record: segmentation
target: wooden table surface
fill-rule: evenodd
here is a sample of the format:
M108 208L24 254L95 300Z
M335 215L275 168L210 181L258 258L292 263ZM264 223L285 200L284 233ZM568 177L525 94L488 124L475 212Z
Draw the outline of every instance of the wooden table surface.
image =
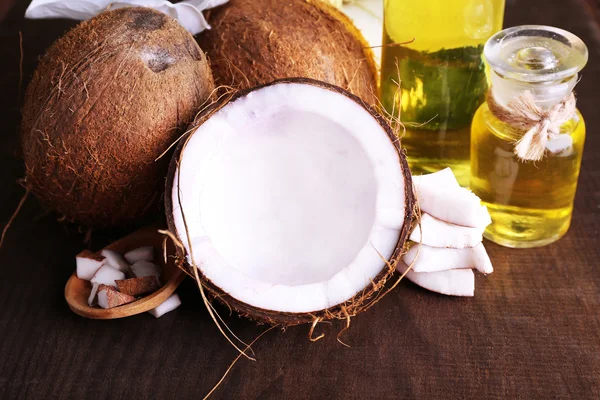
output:
M600 90L600 32L596 2L580 0L507 0L505 25L544 24L562 27L580 36L589 45L590 59L577 88L579 107L587 121L588 135L571 229L560 242L540 249L513 250L486 243L496 271L490 277L477 276L475 298L453 298L436 295L405 282L372 309L353 320L344 337L352 348L341 346L335 338L343 323L319 326L327 336L314 344L307 339L307 326L269 331L254 347L258 361L241 360L213 396L224 399L377 399L405 398L426 399L600 399L600 154L600 113L597 106ZM83 235L58 223L53 215L44 214L34 199L29 199L9 232L0 254L0 399L121 398L131 399L202 398L220 378L237 353L216 330L192 281L187 280L180 289L183 306L158 320L147 314L114 321L85 320L71 312L64 301L63 286L74 268L74 255L83 248ZM63 21L23 21L26 1L4 1L0 6L0 136L0 226L4 226L24 192L15 182L24 172L18 157L19 93L19 30L23 35L25 85L41 53L70 24ZM265 329L234 315L225 318L232 330L245 340L251 340ZM123 230L94 233L93 248L98 248L124 234Z

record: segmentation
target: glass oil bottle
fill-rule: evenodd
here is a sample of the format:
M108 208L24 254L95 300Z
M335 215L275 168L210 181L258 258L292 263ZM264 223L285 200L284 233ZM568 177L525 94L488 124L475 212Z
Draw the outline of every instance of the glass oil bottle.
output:
M400 120L407 130L400 133L413 174L430 173L450 166L462 186L469 185L469 152L470 128L473 115L485 98L488 87L482 53L485 42L503 27L504 0L422 0L415 2L404 0L385 0L380 94L381 102L387 113Z
M576 109L572 92L578 78L578 73L586 64L588 57L587 48L577 36L560 29L542 26L521 26L507 29L493 36L485 46L484 54L492 70L490 78L492 83L487 102L480 107L474 116L471 141L471 190L482 199L488 208L493 221L483 236L497 243L511 247L536 247L551 243L562 237L569 228L585 138L585 124L582 116ZM546 145L539 148L539 160L523 158L516 153L515 143L526 135L527 128L508 122L502 110L510 110L516 99L526 91L531 95L530 100L542 111L558 110L570 98L572 107L562 120L555 121L554 135L549 136Z

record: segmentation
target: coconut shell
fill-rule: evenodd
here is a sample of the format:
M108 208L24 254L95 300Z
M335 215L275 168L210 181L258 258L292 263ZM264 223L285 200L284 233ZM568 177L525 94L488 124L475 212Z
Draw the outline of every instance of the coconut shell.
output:
M374 109L358 97L339 87L327 83L305 78L288 78L239 92L219 104L214 104L199 114L196 120L186 135L186 139L204 122L225 105L247 95L252 91L280 83L299 83L312 85L335 91L349 97L367 109L386 132L399 157L399 167L403 171L405 187L405 204L406 214L403 226L395 249L386 267L382 259L382 270L370 284L352 298L341 304L331 308L309 313L287 313L259 308L245 303L231 296L215 284L198 270L199 281L208 291L211 296L227 306L233 309L240 315L259 322L282 327L333 319L345 319L356 315L366 310L374 303L373 301L394 273L395 267L407 249L407 242L415 215L416 203L416 197L413 191L412 176L404 152L398 139L387 120ZM173 210L175 206L172 202L172 190L182 153L186 145L187 140L182 140L177 147L170 163L166 186L165 204L168 228L175 237L180 238L185 237L186 233L177 231L173 215ZM187 258L181 247L177 246L177 258L180 265L190 276L195 277L193 267L187 262Z
M55 211L67 221L94 227L116 226L134 222L152 210L158 210L168 164L168 157L155 161L183 132L214 90L212 75L205 56L191 35L171 17L147 8L124 8L104 13L75 27L52 45L41 59L26 92L21 137L26 173L26 184L44 206Z
M371 105L377 104L377 71L369 44L347 16L332 6L319 0L230 0L227 4L209 11L206 16L213 29L203 32L198 38L201 48L206 51L212 66L216 84L242 89L268 83L274 80L292 77L306 77L326 82L343 88L358 96Z

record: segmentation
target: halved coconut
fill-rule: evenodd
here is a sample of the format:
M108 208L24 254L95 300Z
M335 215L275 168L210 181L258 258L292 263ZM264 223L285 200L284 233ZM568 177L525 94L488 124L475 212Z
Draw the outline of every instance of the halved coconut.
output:
M411 176L399 143L386 121L359 99L340 88L314 80L294 78L279 81L239 93L225 104L208 111L177 150L172 162L167 185L166 205L170 229L181 241L187 253L186 264L196 266L203 284L219 299L248 317L273 324L289 325L356 314L366 308L372 295L383 287L401 253L409 232L414 204Z

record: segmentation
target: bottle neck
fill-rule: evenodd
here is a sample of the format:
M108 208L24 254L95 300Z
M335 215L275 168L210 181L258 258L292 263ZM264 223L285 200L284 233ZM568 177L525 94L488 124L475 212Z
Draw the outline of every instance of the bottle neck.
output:
M569 95L572 91L577 82L578 76L577 74L568 79L560 81L536 82L526 82L505 78L492 71L491 76L491 92L497 104L501 106L506 107L510 101L518 96L526 90L531 92L536 100L536 104L543 109L547 109L559 103Z

